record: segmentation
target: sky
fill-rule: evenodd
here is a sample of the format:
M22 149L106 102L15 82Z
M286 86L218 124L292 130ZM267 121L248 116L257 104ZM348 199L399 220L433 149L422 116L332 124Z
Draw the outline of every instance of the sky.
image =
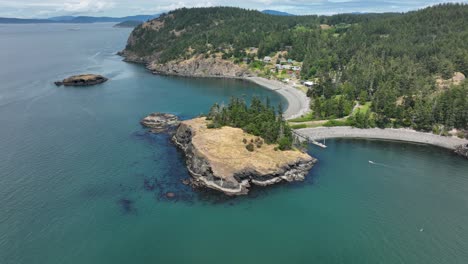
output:
M229 0L177 0L173 1L169 0L0 0L0 17L41 18L56 16L69 15L112 16L123 16L141 14L157 14L178 8L187 7L228 6L232 6L258 10L271 9L300 15L311 14L324 14L326 15L340 13L361 12L402 12L415 10L440 3L453 2L464 3L468 3L468 0L445 1L431 0L325 0L240 0L235 1Z

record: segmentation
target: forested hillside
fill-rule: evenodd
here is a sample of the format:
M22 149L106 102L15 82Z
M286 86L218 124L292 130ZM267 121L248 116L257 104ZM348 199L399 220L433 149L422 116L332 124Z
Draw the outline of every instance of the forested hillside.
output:
M441 87L435 80L449 80L456 71L468 76L468 4L444 4L404 14L391 13L385 14L347 14L331 16L274 16L250 10L226 7L183 9L173 11L136 28L129 39L126 51L141 57L154 59L159 63L190 58L198 54L203 54L207 57L222 54L222 58L240 63L258 62L266 55L272 56L281 51L290 59L302 62L300 77L305 80L313 80L319 84L308 91L312 99L315 119L338 118L348 115L351 108L357 102L371 105L372 115L366 115L366 126L409 126L422 130L430 130L458 128L468 129L468 86L465 81L462 85ZM248 52L254 48L255 53Z

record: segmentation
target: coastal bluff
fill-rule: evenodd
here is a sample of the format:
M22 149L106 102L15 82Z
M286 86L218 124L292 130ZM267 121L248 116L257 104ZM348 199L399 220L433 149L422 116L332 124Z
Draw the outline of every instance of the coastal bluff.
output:
M173 138L174 143L185 152L187 168L192 176L192 185L196 187L205 187L220 191L230 196L247 194L251 185L267 186L284 181L290 182L295 181L302 181L317 160L306 153L296 150L279 151L276 144L262 144L249 151L246 147L247 142L260 142L261 138L246 133L241 129L226 126L214 129L208 128L209 121L202 117L181 122Z

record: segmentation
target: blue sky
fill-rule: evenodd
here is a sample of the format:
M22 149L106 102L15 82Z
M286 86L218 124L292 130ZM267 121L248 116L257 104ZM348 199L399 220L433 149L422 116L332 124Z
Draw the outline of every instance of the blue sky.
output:
M450 2L468 3L468 0L448 1L426 0L385 0L381 1L363 0L251 0L247 1L241 0L234 1L230 0L177 0L173 1L169 0L0 0L0 17L21 17L25 18L36 17L45 17L67 15L117 16L122 16L140 14L154 14L168 11L182 7L231 6L262 10L267 9L271 9L298 14L331 14L353 12L401 12L418 9L439 3Z

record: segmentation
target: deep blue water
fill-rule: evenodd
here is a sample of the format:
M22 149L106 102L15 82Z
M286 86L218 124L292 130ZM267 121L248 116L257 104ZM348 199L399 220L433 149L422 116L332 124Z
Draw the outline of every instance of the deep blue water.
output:
M69 30L72 25L0 25L0 248L0 263L220 263L386 263L468 263L468 162L442 149L419 145L363 140L327 140L328 149L323 150L310 147L309 152L320 160L303 183L284 184L268 188L255 188L249 196L232 199L210 192L195 192L180 182L188 176L182 154L171 144L167 135L151 135L137 123L143 116L156 111L174 113L186 119L207 111L214 102L227 102L230 96L269 96L273 103L286 102L277 94L252 84L236 80L176 78L151 75L141 66L123 62L115 53L123 48L130 29L113 29L111 24L79 25L80 31ZM56 87L51 83L66 76L85 72L103 74L111 79L105 84L86 88ZM165 192L175 192L177 196L171 200L165 198Z

